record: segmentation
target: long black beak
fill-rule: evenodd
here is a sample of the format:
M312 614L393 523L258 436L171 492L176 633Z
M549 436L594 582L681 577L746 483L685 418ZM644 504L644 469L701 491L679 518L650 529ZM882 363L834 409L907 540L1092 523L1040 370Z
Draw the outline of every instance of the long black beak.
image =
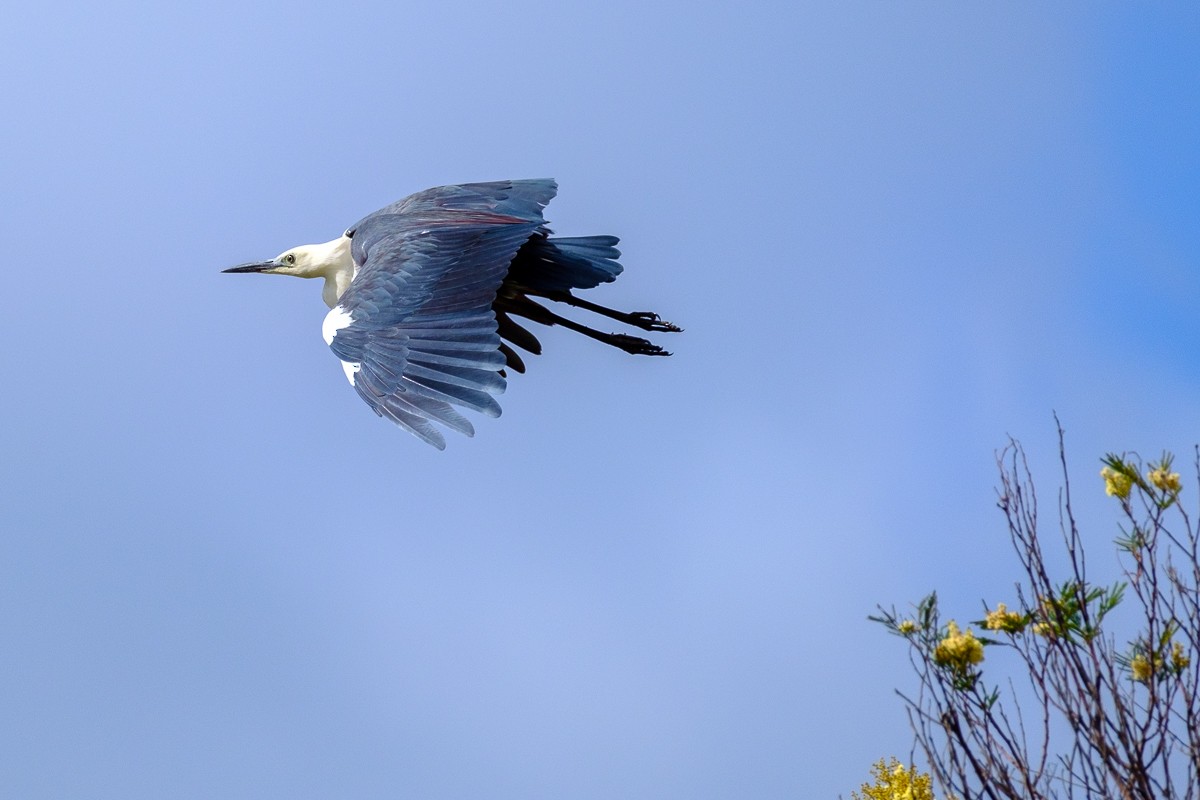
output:
M249 263L222 270L222 273L259 273L279 266L273 261L268 261L264 262L259 262Z

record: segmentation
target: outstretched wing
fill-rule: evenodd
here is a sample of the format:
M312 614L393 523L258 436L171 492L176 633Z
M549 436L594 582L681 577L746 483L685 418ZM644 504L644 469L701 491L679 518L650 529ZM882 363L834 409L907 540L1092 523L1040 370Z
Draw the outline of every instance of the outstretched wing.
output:
M542 221L541 211L557 193L557 183L552 179L534 179L495 182L475 183L437 187L413 194L372 214L349 230L354 233L366 222L380 216L447 216L477 212L517 217L529 221Z
M471 436L474 428L453 406L468 408L495 418L501 410L493 395L503 393L506 383L500 372L505 365L492 304L516 252L543 223L542 210L556 192L553 180L475 184L430 189L378 211L351 228L351 252L358 269L355 279L326 318L322 332L359 395L377 412L441 450L446 444L434 421Z

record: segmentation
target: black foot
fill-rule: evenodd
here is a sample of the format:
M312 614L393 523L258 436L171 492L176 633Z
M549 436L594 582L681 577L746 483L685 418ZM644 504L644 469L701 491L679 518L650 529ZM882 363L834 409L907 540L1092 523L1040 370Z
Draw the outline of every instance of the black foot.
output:
M621 349L628 353L637 355L670 356L670 352L664 350L659 346L645 339L624 334L613 333L604 337L603 341Z
M669 332L679 332L683 330L672 323L662 320L658 314L651 312L628 312L628 323L632 325L648 331Z

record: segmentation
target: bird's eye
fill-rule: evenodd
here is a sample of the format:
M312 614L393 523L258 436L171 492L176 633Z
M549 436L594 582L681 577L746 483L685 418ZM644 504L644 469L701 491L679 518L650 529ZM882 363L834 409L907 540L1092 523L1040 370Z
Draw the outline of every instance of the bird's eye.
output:
M294 254L290 253L284 256L283 261L285 264L292 265L294 264L296 259Z

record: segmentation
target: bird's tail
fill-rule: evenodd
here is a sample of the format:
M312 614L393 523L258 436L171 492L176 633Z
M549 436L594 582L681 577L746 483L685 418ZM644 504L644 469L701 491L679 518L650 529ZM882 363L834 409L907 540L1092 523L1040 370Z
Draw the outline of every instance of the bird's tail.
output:
M510 318L516 316L549 326L559 325L633 354L670 355L667 351L643 338L619 333L605 333L556 314L530 297L538 297L580 308L646 331L680 331L678 327L663 320L654 312L620 312L579 298L572 294L572 289L589 289L614 280L624 270L619 262L618 238L614 236L554 237L539 233L524 244L515 258L494 303L500 337L533 354L541 353L541 344L534 335ZM502 345L508 366L518 372L524 372L524 366L519 356L507 345Z
M600 284L614 281L624 268L619 264L620 251L615 247L619 240L616 236L601 235L581 237L551 237L536 234L524 244L513 261L508 274L510 281L535 292L569 291L573 289L590 289Z

